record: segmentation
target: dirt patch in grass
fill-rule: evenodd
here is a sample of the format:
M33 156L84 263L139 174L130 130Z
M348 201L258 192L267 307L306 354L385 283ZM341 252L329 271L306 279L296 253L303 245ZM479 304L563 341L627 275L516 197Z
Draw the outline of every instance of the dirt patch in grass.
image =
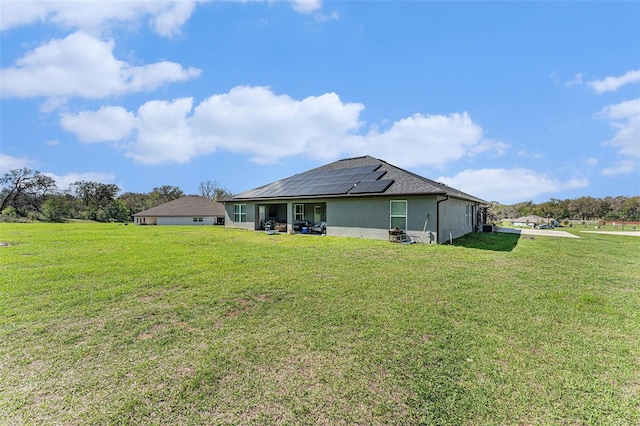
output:
M383 424L385 419L390 423L403 423L411 409L405 403L410 399L409 390L394 383L384 371L362 373L354 359L341 357L331 353L296 353L273 364L261 367L255 366L239 375L228 376L218 384L222 390L217 403L224 405L228 404L234 407L223 411L224 421L236 424L258 423L271 424L317 424L324 425L357 423L362 424ZM236 396L245 394L251 395L253 389L260 389L261 395L256 404L251 404L251 399L240 402ZM239 403L248 405L240 408Z
M260 294L250 298L239 298L234 300L233 305L226 315L225 314L226 318L233 318L237 317L242 314L250 311L254 306L256 302L271 302L272 300L268 295L264 294Z

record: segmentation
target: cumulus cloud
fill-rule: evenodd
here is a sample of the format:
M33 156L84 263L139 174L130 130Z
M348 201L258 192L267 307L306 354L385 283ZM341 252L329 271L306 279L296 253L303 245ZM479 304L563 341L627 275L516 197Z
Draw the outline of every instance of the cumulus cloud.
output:
M467 156L474 156L486 151L494 150L499 153L503 153L506 148L505 143L483 139L483 129L471 120L470 116L466 112L447 115L425 115L417 114L394 122L389 129L382 132L375 128L364 136L352 136L347 138L343 151L353 155L360 155L364 153L372 153L394 164L404 167L415 167L425 165L441 167L450 162L455 161Z
M3 175L11 170L17 169L28 168L34 168L35 162L25 157L14 157L6 154L0 153L0 174Z
M57 188L60 190L68 190L71 184L80 181L90 181L104 183L111 183L115 181L115 176L109 173L95 172L87 172L81 173L73 172L62 175L57 175L53 173L44 172L43 174L50 177L55 180Z
M616 77L610 76L602 80L598 80L590 82L589 84L597 93L601 93L614 91L618 90L622 86L631 83L640 82L640 70L633 70L628 72L621 76Z
M473 122L467 113L456 113L448 115L416 115L396 121L385 131L374 126L363 134L360 114L365 106L359 103L344 103L335 92L297 100L285 95L278 95L267 87L238 86L224 94L213 95L194 107L192 98L183 98L170 101L151 101L142 105L135 114L113 107L92 113L86 112L63 116L60 124L83 141L92 142L114 140L116 135L124 139L132 133L127 154L137 162L146 164L183 163L218 150L246 154L256 163L274 163L286 157L301 156L318 160L332 160L344 155L375 155L402 167L429 166L441 167L450 162L487 152L504 153L507 144L484 138L482 128ZM89 124L81 123L86 117ZM131 117L135 117L133 129Z
M193 100L189 98L182 98L170 102L164 101L150 101L140 107L137 114L137 123L138 137L129 150L128 155L138 162L145 164L157 164L173 162L180 163L185 163L198 155L210 153L216 149L215 143L209 143L200 140L195 136L187 116L191 114Z
M341 143L347 135L359 128L359 114L365 107L360 103L343 103L337 94L331 93L296 100L286 95L277 95L265 87L251 87L241 86L233 89L227 94L213 96L205 100L195 109L192 124L202 140L228 151L250 154L253 161L260 163L273 163L285 157L303 154L311 158L326 159L336 155L342 150Z
M588 179L571 179L565 183L546 174L523 168L508 169L500 168L493 169L465 170L452 177L439 177L437 180L453 187L487 200L495 200L505 204L533 198L542 194L553 193L570 189L583 188L589 185Z
M63 39L56 39L40 46L16 61L16 66L0 69L0 81L3 97L27 98L32 97L65 97L76 96L88 98L97 98L154 89L165 83L188 80L199 75L201 71L195 68L183 69L181 65L166 61L140 66L134 66L113 57L114 42L101 40L84 32L76 32Z
M75 114L62 114L60 124L62 128L70 132L75 133L80 141L92 143L94 142L115 141L122 139L128 136L134 128L135 124L135 118L132 113L121 107L114 107L106 106L95 112L89 111L82 112Z
M158 34L164 36L172 36L179 33L181 28L191 15L197 2L185 0L171 1L57 1L48 0L43 1L3 0L0 18L0 30L7 30L17 27L37 23L48 23L72 30L78 29L93 33L100 32L114 25L137 22L149 16L149 26Z
M604 142L604 145L613 147L621 158L615 166L610 168L605 169L601 172L606 175L610 175L630 173L640 169L640 98L606 106L596 115L598 117L610 120L610 125L615 132L613 138Z

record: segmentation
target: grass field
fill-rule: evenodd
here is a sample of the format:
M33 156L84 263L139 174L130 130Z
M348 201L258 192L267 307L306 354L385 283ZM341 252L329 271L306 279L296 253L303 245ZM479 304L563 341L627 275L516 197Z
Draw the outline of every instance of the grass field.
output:
M110 224L0 224L0 262L0 424L247 424L640 425L640 238L582 233L578 239L476 233L446 245L401 245L380 241L299 235L275 235L214 227L139 227Z

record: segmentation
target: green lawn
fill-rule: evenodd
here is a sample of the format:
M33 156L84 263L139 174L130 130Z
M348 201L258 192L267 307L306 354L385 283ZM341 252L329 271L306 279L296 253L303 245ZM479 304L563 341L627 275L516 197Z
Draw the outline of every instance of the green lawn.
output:
M140 227L111 224L4 224L0 224L0 241L11 244L0 248L0 424L267 424L604 425L640 425L640 238L581 233L579 239L479 233L454 241L454 245L403 245L380 241L299 235L275 235L214 227Z

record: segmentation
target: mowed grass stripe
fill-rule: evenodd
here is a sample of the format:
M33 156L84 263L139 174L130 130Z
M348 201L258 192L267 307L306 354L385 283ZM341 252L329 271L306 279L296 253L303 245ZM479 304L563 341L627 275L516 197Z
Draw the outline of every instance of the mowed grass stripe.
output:
M214 227L139 227L110 224L0 224L0 240L11 244L0 248L0 417L10 424L471 424L640 424L640 256L640 238L580 234L580 239L490 234L472 234L449 245L400 245L379 241L298 235L275 235Z

